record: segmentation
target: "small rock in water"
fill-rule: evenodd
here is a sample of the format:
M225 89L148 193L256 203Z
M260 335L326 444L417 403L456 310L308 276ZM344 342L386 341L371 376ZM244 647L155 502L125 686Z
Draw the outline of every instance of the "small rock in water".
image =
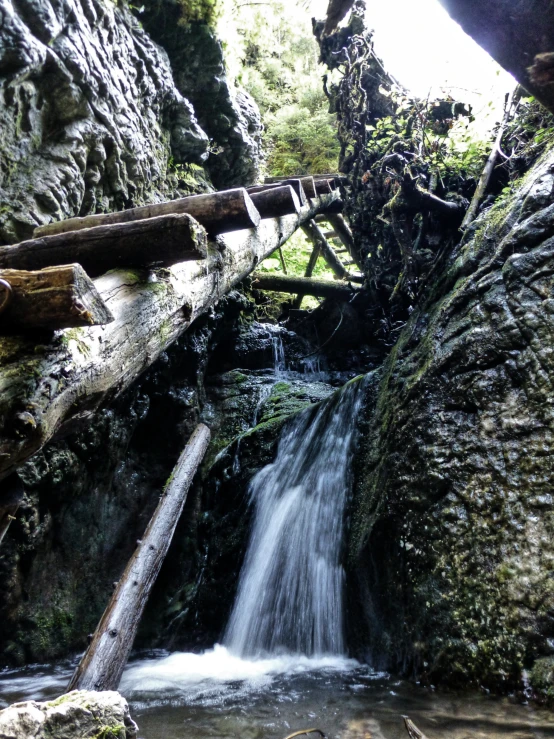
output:
M4 739L43 739L88 739L92 737L102 736L106 739L136 739L138 728L130 716L127 701L116 691L95 692L91 691L73 691L54 700L46 702L29 701L13 704L0 712L0 736Z

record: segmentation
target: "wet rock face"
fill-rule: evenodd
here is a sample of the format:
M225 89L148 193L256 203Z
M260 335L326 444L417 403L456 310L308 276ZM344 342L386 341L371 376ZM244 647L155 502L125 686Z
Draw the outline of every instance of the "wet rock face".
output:
M552 152L528 174L512 198L497 205L477 221L437 283L435 295L411 317L373 389L373 413L367 413L363 455L358 462L358 479L349 556L351 580L364 631L353 636L356 643L369 645L365 653L378 665L416 671L434 681L482 684L497 688L518 683L523 668L530 668L536 658L552 654L554 627L554 519L552 489L554 349L554 156Z
M217 342L231 330L245 302L235 293L221 302L215 312L198 320L146 374L108 408L95 415L94 421L51 443L18 470L24 484L25 498L0 548L0 591L6 596L0 599L0 665L48 661L86 648L88 634L93 632L123 569L145 529L178 456L198 422L204 402L204 380L207 364ZM200 491L198 486L189 492L181 538L190 555L182 569L183 579L198 564L194 536ZM154 613L160 609L160 600L151 602Z
M127 701L118 693L114 691L95 692L91 691L74 691L55 700L47 702L28 701L14 704L0 712L0 736L10 739L46 739L52 737L59 739L90 739L94 737L105 739L136 739L138 728L130 716Z
M186 27L179 23L182 11L177 0L162 0L145 8L138 16L152 37L168 51L178 90L193 103L200 124L213 142L209 159L206 165L212 180L218 189L257 182L262 157L261 138L263 127L259 110L254 100L245 90L232 86L226 75L225 65L221 43L209 26L200 22L193 23Z
M192 106L175 87L167 54L152 41L129 11L107 0L22 0L16 3L0 0L0 126L3 136L0 145L0 243L11 243L29 237L36 225L70 216L119 209L172 196L165 181L169 157L176 162L202 164L208 156L208 138L198 124Z

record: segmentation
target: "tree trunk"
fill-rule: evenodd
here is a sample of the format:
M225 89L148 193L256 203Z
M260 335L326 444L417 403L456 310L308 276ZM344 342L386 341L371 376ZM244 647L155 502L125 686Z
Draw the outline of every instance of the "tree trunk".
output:
M51 267L38 271L0 270L0 290L8 291L9 301L0 315L0 333L12 333L30 329L41 329L56 330L66 328L112 323L114 317L100 296L94 284L79 264L57 267Z
M554 4L548 0L529 0L525 2L510 0L439 0L454 20L503 67L509 72L531 93L548 108L554 112L554 65L550 65L548 73L544 74L544 60L551 56L554 51Z
M349 300L361 289L354 287L346 282L340 282L336 281L268 274L255 273L253 277L252 287L256 289L290 293L302 295L311 295L317 297L333 298L339 300Z
M47 236L13 245L0 247L0 268L32 270L78 262L90 276L97 276L117 267L166 266L187 260L205 259L207 252L207 239L205 230L188 214L171 214L131 222L107 224L85 229Z
M34 233L35 237L64 233L104 225L148 219L165 215L188 214L201 224L212 235L238 230L257 227L260 221L260 216L244 187L230 190L187 197L159 204L154 204L112 213L92 215L80 218L73 218L38 227Z
M290 185L271 187L255 193L250 193L251 198L262 219L269 218L280 217L286 215L299 213L300 209L300 202L296 193Z
M299 214L263 220L257 229L226 234L209 243L207 259L196 262L188 261L157 271L123 269L110 272L95 280L96 288L115 318L113 322L101 327L76 328L56 334L38 346L34 340L24 337L4 337L0 339L0 480L16 468L58 433L62 434L82 419L89 419L96 410L109 402L127 387L200 315L255 269L258 264L286 241L300 225L318 213L333 207L338 194L334 193L304 206ZM25 409L25 420L21 419L21 408Z
M11 523L15 518L16 513L23 499L24 495L23 486L18 477L14 474L7 480L3 482L2 489L0 493L0 545Z
M210 440L210 430L203 424L199 424L188 442L177 463L142 539L134 552L98 625L91 642L74 673L67 690L116 690L133 644L143 611L169 547L177 524L181 515L189 487L204 456Z

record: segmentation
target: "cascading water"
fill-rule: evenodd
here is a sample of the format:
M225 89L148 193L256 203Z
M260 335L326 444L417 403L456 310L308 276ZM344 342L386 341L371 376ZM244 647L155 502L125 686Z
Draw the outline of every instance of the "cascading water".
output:
M343 596L344 574L341 562L342 533L345 507L349 490L349 475L355 420L363 398L363 379L350 383L316 410L308 409L299 415L281 437L275 462L262 469L251 481L250 496L256 510L250 542L240 578L238 594L226 632L224 642L231 652L242 657L262 656L286 651L312 656L344 654L343 623Z

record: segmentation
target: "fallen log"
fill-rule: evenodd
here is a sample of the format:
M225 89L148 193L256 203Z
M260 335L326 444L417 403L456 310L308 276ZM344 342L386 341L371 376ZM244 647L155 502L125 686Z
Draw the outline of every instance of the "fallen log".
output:
M0 247L0 269L6 268L30 270L79 262L90 276L97 276L117 267L166 266L187 260L197 260L206 258L207 239L205 230L188 214L171 214L125 223L116 223L42 237L13 245Z
M300 202L296 193L290 185L269 188L255 193L250 193L251 198L262 219L267 218L279 217L291 214L296 214L300 212Z
M334 230L338 235L341 241L356 264L359 270L363 272L363 259L359 251L356 246L352 233L342 214L334 214L330 213L328 217L328 221Z
M279 182L278 183L255 186L247 188L247 191L252 199L252 196L263 192L272 191L282 187L290 186L295 193L301 206L305 205L307 202L306 194L299 179L292 180L288 180L286 184Z
M187 493L197 469L203 459L210 440L210 430L203 424L199 423L180 457L144 534L121 577L88 647L73 675L66 692L74 690L116 690L133 644L143 611L169 547L186 499Z
M98 214L77 218L72 218L38 227L32 236L38 237L75 231L82 229L153 218L166 215L187 214L191 216L197 221L212 235L238 230L258 227L261 217L244 187L218 192L192 196L158 204L154 204L106 214Z
M426 735L418 728L408 716L402 716L407 731L410 739L427 739Z
M55 435L62 435L111 401L134 381L193 321L254 270L259 263L287 240L301 224L318 213L333 208L339 193L332 193L304 206L299 214L263 220L258 228L223 235L208 243L208 257L202 261L187 261L162 270L130 269L114 270L94 280L95 287L116 319L105 326L83 327L57 333L37 346L36 341L24 336L0 338L0 480L20 465ZM22 425L17 418L24 407L28 422Z
M337 281L269 274L255 273L253 277L252 287L256 289L297 294L302 296L311 295L315 297L334 298L338 300L350 300L360 289L345 281L341 282Z
M55 330L74 327L106 324L113 321L114 317L100 296L93 283L79 263L65 266L50 267L37 271L5 270L0 268L0 293L9 290L10 298L5 308L0 315L0 333L11 333L31 329L40 329Z
M350 275L335 253L325 238L321 230L314 220L310 220L305 224L302 227L307 236L311 239L314 244L318 243L320 247L322 255L330 268L339 279L344 279L355 282L360 282L364 281L356 276Z
M18 477L14 474L8 480L3 483L3 488L0 494L0 543L1 543L12 521L15 520L15 515L20 505L23 500L24 494L23 486Z

